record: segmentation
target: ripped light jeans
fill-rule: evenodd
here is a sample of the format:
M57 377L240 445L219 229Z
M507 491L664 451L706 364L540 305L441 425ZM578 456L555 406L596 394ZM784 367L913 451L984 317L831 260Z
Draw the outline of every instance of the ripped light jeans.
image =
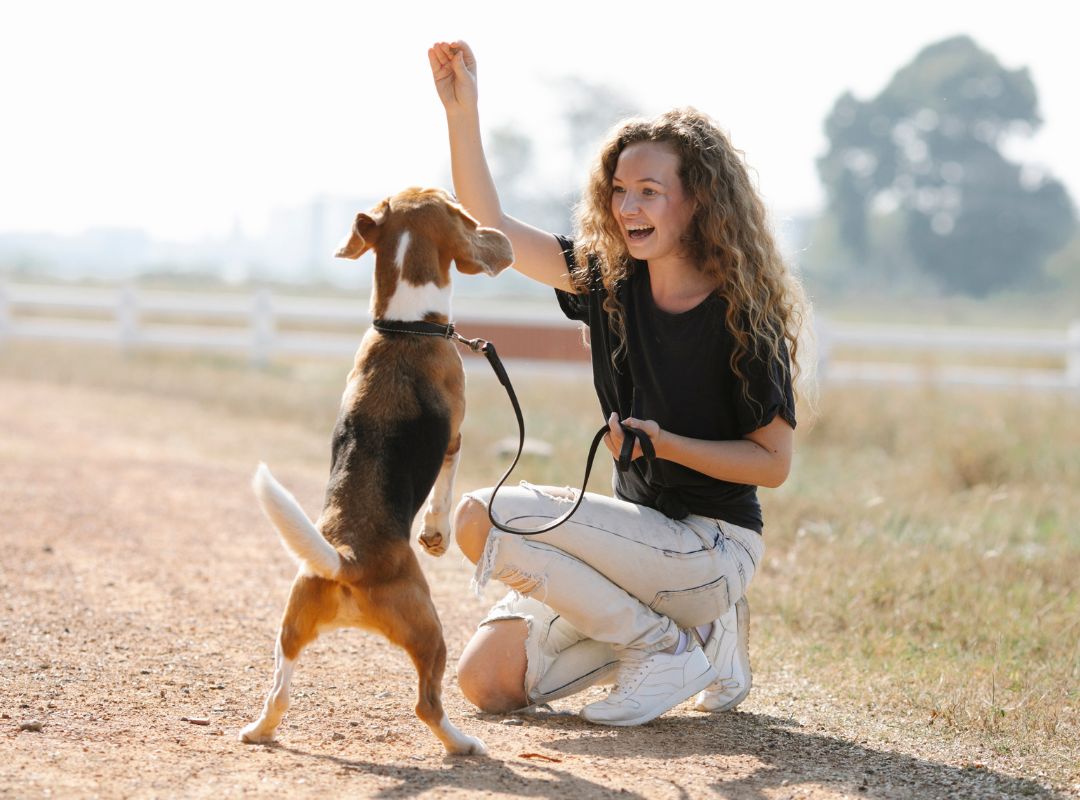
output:
M654 509L588 492L572 519L552 531L527 537L492 528L473 579L478 594L492 577L512 590L488 612L481 625L504 619L523 619L527 622L525 692L531 703L562 697L595 683L618 664L618 651L629 647L653 653L676 643L679 629L707 624L722 616L744 595L765 550L759 533L716 519L694 515L675 521ZM555 497L524 481L520 486L503 488L496 497L494 515L499 522L520 528L536 528L565 513L572 500ZM484 489L466 495L487 506L492 490ZM567 654L558 670L551 669L563 653Z

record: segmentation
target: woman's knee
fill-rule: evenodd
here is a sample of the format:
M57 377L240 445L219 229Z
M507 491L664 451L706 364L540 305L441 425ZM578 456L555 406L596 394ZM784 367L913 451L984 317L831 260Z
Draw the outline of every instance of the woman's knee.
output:
M459 547L468 559L474 563L479 561L485 548L490 527L487 508L484 503L466 494L462 498L455 511L453 523L454 534Z
M455 510L453 525L454 534L463 553L474 563L478 563L483 554L492 527L486 502L471 495L464 495ZM533 487L506 487L500 495L501 509L515 516L519 514L535 514L539 509L537 497L555 499L562 505L576 500L577 494L575 490L564 487L537 486ZM490 489L481 491L485 498L490 497ZM541 512L542 518L549 512ZM557 513L562 514L561 508Z
M458 662L457 675L459 686L465 698L482 711L490 713L504 713L529 705L524 688L526 667L525 640L528 632L525 620L521 619L501 620L482 626L467 645Z

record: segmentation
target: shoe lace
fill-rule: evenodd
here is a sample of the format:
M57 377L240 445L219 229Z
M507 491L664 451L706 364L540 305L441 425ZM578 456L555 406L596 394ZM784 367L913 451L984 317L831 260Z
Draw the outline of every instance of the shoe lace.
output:
M638 684L643 673L647 671L651 656L631 656L622 658L616 673L614 686L608 698L626 695Z

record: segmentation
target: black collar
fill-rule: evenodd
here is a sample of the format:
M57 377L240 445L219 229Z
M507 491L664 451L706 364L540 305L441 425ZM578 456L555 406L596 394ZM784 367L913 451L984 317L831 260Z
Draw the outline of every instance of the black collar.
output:
M448 339L454 338L455 331L452 323L444 324L422 321L406 321L379 319L375 319L372 327L383 333L398 333L440 337Z

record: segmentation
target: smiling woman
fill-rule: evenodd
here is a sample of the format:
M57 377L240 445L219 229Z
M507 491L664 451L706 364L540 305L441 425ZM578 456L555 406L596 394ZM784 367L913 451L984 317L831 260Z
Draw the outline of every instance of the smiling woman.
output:
M619 155L611 186L611 216L623 229L628 252L635 259L649 262L653 269L664 275L672 274L679 267L666 264L671 259L683 260L686 256L680 242L696 209L693 199L687 196L679 175L680 158L671 146L662 142L643 141L626 146ZM659 306L666 311L677 313L693 308L716 288L708 276L693 270L686 270L688 279L666 286L653 282L653 292Z
M481 588L494 577L512 590L487 616L459 660L458 675L464 695L483 710L505 711L574 694L614 672L615 687L606 699L585 706L580 714L594 724L641 725L695 695L698 711L722 711L736 707L751 689L746 591L763 556L763 522L755 488L782 484L789 472L795 422L793 378L803 311L802 290L780 257L741 157L710 118L692 109L676 109L652 121L631 121L614 130L596 160L578 215L577 241L537 229L504 213L483 152L477 106L476 60L467 44L436 43L428 57L448 121L454 183L459 199L482 223L502 230L513 243L516 270L554 289L565 316L588 325L595 389L609 429L605 442L614 457L620 451L628 428L650 440L656 453L646 458L637 442L630 465L614 474L615 499L587 494L572 519L551 531L523 538L489 527L490 489L465 495L454 523L462 551L477 564L475 583ZM531 527L564 514L570 490L525 486L504 492L490 514L504 522Z

